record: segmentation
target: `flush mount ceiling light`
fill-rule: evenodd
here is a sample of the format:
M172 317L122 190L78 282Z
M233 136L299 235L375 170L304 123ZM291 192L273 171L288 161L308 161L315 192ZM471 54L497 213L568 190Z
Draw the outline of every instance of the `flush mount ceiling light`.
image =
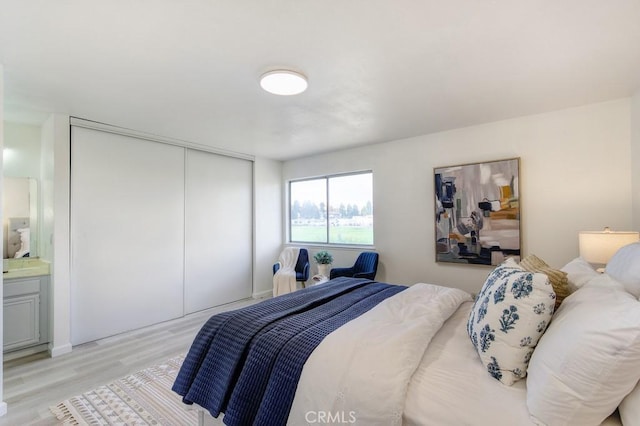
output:
M308 86L307 80L305 76L296 72L288 70L274 70L263 74L260 79L260 86L266 91L278 95L295 95L304 92Z

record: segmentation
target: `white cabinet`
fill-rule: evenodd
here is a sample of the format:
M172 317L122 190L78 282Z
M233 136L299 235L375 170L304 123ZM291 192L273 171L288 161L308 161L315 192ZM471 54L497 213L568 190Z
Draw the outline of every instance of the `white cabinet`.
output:
M3 318L4 324L3 351L7 352L47 343L48 339L48 298L49 276L41 276L37 277L4 279Z

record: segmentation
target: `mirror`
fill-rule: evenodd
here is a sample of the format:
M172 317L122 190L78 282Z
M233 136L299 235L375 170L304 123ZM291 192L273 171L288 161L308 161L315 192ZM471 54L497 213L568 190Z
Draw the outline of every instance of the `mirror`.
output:
M38 180L33 178L9 177L5 176L3 184L3 226L4 230L3 239L3 248L4 258L37 257L38 214Z

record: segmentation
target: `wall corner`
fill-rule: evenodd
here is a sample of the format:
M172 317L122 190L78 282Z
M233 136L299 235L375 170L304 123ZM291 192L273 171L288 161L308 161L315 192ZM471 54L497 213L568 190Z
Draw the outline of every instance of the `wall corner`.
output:
M640 89L631 98L630 127L631 125L630 139L631 177L631 201L632 209L631 213L632 223L632 229L637 231L640 230Z

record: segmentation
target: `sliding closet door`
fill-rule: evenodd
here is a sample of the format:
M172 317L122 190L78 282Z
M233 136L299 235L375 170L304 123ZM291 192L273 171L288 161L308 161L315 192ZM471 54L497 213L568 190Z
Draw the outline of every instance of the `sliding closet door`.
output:
M252 291L252 193L253 169L251 161L223 156L188 149L186 161L185 248L185 314L249 297Z
M71 287L72 291L71 312L72 345L78 344L182 316L183 312L184 176L184 148L96 130L74 127L72 128L71 165Z

